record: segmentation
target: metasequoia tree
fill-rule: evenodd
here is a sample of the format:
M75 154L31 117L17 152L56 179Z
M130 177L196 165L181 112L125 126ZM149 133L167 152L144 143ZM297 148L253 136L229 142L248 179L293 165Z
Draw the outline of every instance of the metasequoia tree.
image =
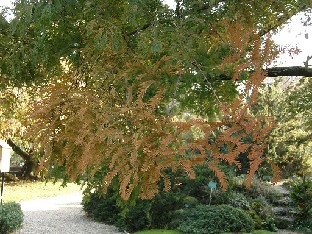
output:
M86 176L92 177L102 167L108 168L102 184L104 193L115 176L120 181L120 196L126 200L133 194L142 198L152 198L158 191L158 181L163 180L167 191L171 185L164 169L183 169L189 176L194 177L193 167L202 164L212 169L218 178L223 189L227 187L226 176L219 166L224 163L241 167L236 155L246 151L251 164L246 183L248 187L256 170L265 159L263 153L266 137L274 125L273 120L267 116L254 117L249 112L250 107L255 103L259 87L266 75L265 69L277 54L275 47L270 39L270 31L276 28L297 12L308 8L309 2L302 1L177 1L176 10L169 9L158 0L106 1L87 0L67 1L17 1L15 8L15 17L9 24L10 31L2 34L9 39L1 58L1 76L17 86L24 82L37 86L36 99L30 107L28 118L33 120L28 127L27 137L33 142L39 157L41 173L53 168L64 170L64 177L73 180ZM188 137L194 125L203 132L203 138ZM192 113L190 121L178 121L177 116L185 112Z

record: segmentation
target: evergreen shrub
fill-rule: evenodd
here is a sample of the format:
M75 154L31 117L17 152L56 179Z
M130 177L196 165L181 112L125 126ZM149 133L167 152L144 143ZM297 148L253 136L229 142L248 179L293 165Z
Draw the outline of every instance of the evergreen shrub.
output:
M272 207L267 201L265 198L261 196L257 198L250 201L250 207L252 209L248 212L252 217L255 223L255 228L258 229L263 229L271 231L277 231L276 224L275 226L274 216L273 212Z
M254 223L250 215L243 210L227 205L210 206L206 205L200 205L196 207L189 209L183 209L176 212L175 218L172 223L173 227L175 226L176 229L186 234L216 234L226 232L250 232L254 230Z
M185 197L185 199L178 194L171 192L166 193L161 191L153 200L145 200L137 199L133 201L125 202L127 201L122 201L118 194L114 189L110 188L106 195L99 195L101 192L96 192L90 195L88 199L84 199L83 207L87 214L95 219L95 220L100 221L117 226L122 230L126 230L131 232L140 230L144 230L152 228L167 228L175 211L184 207L185 206L194 206L196 199L191 197Z
M307 229L312 232L312 179L305 179L301 181L299 180L293 182L291 188L291 194L290 194L293 207L295 208L295 224L297 228Z
M10 202L0 206L0 233L2 234L6 234L11 232L21 227L23 222L23 215L20 204L14 202Z

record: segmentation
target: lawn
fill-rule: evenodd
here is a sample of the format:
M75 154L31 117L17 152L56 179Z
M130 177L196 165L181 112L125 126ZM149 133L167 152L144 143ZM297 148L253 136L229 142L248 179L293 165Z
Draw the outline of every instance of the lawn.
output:
M180 232L172 230L164 230L157 229L153 230L148 230L136 232L133 234L181 234Z
M72 183L68 183L66 187L63 188L61 185L61 182L56 182L55 184L51 182L29 181L25 182L18 182L5 184L4 189L4 201L9 202L13 201L18 202L22 200L29 200L39 198L49 197L64 194L71 193L80 192L80 186Z
M136 232L133 234L181 234L180 232L172 230L164 230L157 229L153 230L149 230ZM257 230L251 233L252 234L276 234L276 232L272 232L264 230ZM223 233L226 234L232 234L230 233Z

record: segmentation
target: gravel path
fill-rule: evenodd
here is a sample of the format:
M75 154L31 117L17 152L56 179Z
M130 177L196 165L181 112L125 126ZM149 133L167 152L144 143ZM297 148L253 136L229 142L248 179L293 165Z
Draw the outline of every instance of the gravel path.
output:
M18 230L13 234L103 234L122 234L115 227L96 222L86 217L82 209L81 203L82 195L81 193L74 193L76 194L62 195L55 197L20 202L24 215L24 221L22 229Z

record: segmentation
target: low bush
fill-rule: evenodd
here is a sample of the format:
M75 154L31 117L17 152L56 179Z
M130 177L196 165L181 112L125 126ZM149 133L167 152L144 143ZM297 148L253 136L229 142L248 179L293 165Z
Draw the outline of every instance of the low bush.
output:
M245 210L250 210L250 204L248 200L245 195L240 193L234 192L230 193L229 194L229 199L228 204L234 207L239 208Z
M116 195L112 189L110 188L105 195L95 192L84 196L83 204L83 208L86 212L89 215L97 221L106 222L104 223L111 224L116 224L116 222L120 219L119 215L121 211L121 208L117 206L117 199Z
M303 228L312 231L312 179L306 179L304 180L298 180L294 181L291 185L291 195L290 193L292 205L295 209L295 226L298 228Z
M181 196L181 194L176 194L172 192L164 193L166 192L160 192L156 197L151 200L145 200L137 199L128 203L126 201L122 201L117 191L110 187L106 195L100 195L100 192L95 192L86 196L83 203L83 207L87 214L94 218L95 220L100 221L117 226L121 229L133 232L134 231L143 230L153 228L167 228L169 223L170 223L173 215L176 210L187 206L192 207L197 203L197 198Z
M236 184L232 189L236 191L242 193L247 197L253 199L255 199L259 197L264 197L268 202L272 204L276 202L280 199L282 198L282 194L276 190L271 188L273 187L272 186L266 182L260 180L256 178L254 178L252 182L252 183L251 187L247 189L244 184Z
M205 205L200 205L196 207L189 209L183 209L176 212L175 217L172 224L178 230L184 233L189 234L216 234L226 232L242 232L240 231L250 232L254 230L254 223L252 219L249 214L242 210L228 205L209 206Z
M273 212L272 207L266 200L264 197L258 197L258 198L251 200L250 203L251 211L248 212L252 217L255 222L255 228L258 229L262 228L271 231L277 231L277 229L275 225L274 216Z
M1 206L0 207L0 233L2 234L6 234L11 232L21 227L23 222L23 215L20 204L13 202L9 203L7 203Z

